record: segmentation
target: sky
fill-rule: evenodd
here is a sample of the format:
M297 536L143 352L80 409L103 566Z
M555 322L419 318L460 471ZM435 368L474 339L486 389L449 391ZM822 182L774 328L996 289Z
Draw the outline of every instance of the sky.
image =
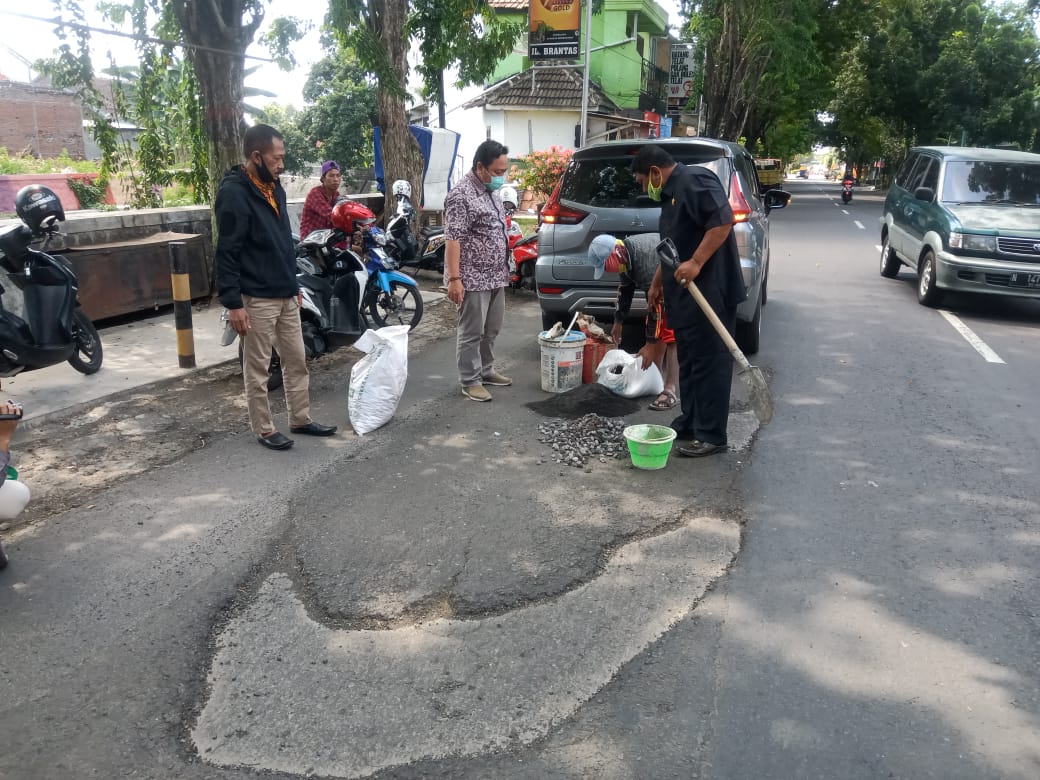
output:
M284 16L293 16L312 23L313 27L304 39L295 45L294 53L299 65L292 73L286 73L273 64L247 61L247 66L260 65L258 71L247 79L246 84L276 93L277 98L255 98L262 105L270 100L302 107L302 89L311 65L322 56L319 41L319 30L328 6L328 0L270 0L265 15L265 28L270 20ZM0 42L0 72L13 80L28 80L29 70L18 58L17 54L30 61L51 56L59 44L51 24L22 18L16 15L22 13L42 17L51 17L55 14L49 4L26 5L23 0L0 0L0 27L3 31L3 38ZM99 70L108 66L108 51L112 52L118 64L127 65L137 62L132 42L126 39L91 33L95 68ZM673 24L678 22L678 0L657 0L668 11ZM112 28L97 11L87 11L91 26ZM267 56L262 46L254 44L247 53L259 56ZM471 89L456 97L460 103L480 89ZM92 0L83 0L84 8L94 8Z

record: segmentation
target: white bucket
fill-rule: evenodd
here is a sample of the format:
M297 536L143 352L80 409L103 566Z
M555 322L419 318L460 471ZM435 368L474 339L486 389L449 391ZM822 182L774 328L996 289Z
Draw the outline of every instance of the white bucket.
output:
M541 386L544 391L555 393L565 392L581 385L582 381L583 357L586 338L581 332L570 332L565 339L557 338L546 338L547 331L542 331L538 338L541 349Z

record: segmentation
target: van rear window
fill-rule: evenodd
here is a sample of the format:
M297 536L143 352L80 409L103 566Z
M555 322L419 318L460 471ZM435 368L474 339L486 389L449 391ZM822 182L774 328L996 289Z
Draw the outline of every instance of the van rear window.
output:
M632 207L637 208L653 208L661 205L647 198L631 172L631 155L596 157L572 159L562 179L559 198L588 206L606 208ZM727 194L729 189L729 168L725 158L717 157L706 161L704 153L683 155L675 150L668 150L678 161L687 164L699 164L713 171L720 179Z

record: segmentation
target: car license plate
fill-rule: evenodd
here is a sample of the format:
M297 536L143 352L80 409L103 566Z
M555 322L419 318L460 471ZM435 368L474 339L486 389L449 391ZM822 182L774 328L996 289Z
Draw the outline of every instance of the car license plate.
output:
M1040 273L1012 273L1010 277L1010 285L1019 287L1040 288Z

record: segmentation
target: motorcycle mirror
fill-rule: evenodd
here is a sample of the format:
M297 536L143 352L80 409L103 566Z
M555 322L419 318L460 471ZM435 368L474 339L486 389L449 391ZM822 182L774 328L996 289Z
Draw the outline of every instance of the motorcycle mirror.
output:
M681 263L676 246L671 238L664 238L656 247L656 252L662 265L671 270L675 270Z

